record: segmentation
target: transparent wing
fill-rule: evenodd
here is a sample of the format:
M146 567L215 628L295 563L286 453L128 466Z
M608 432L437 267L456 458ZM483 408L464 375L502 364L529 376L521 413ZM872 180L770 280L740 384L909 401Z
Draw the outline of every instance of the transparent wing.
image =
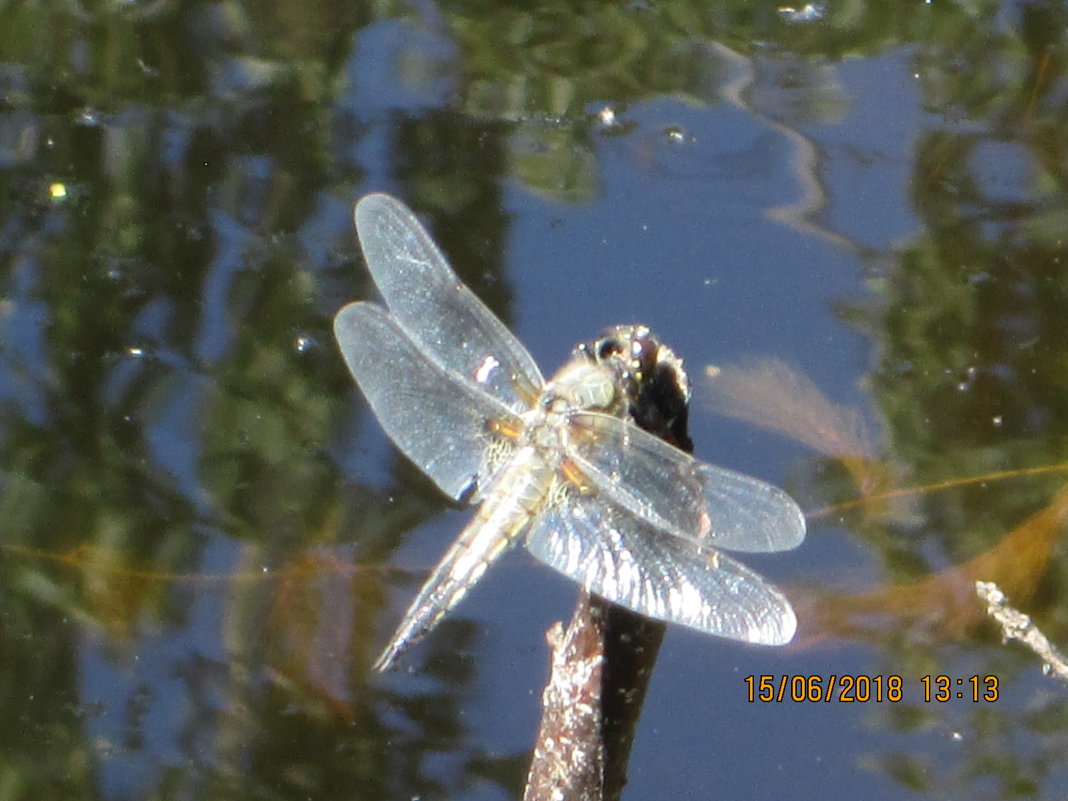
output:
M374 303L356 302L342 308L335 317L334 328L345 362L381 424L398 448L430 477L448 496L458 499L474 487L473 501L478 499L478 487L485 487L500 459L488 461L489 455L498 454L505 440L494 432L494 424L499 422L515 430L521 425L518 417L498 399L461 380L430 359L386 311Z
M545 382L533 358L497 317L458 278L423 227L404 203L386 194L371 194L358 201L353 214L363 252L374 281L397 323L418 346L441 367L457 374L516 411L531 407Z
M597 490L653 527L718 548L750 552L765 552L789 549L798 546L805 536L805 519L798 505L783 490L756 479L699 461L620 418L594 412L581 412L571 415L568 455Z
M796 629L796 618L786 597L753 571L714 549L702 547L698 542L665 535L647 521L633 516L598 493L586 494L573 490L534 520L527 536L527 547L535 557L599 595L646 616L691 627L707 633L758 644L775 645L790 642Z

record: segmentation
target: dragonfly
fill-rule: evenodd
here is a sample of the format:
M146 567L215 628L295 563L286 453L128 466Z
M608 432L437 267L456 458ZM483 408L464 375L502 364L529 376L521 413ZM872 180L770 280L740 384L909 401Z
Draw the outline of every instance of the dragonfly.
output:
M596 594L642 615L736 640L773 646L791 641L797 625L793 609L783 593L724 551L771 552L797 547L805 536L805 516L787 492L760 480L701 461L638 427L628 416L628 403L661 352L647 326L621 326L592 346L579 346L565 365L547 381L526 348L456 274L417 218L399 199L378 192L359 199L353 214L366 265L385 303L354 301L338 311L333 326L343 360L392 443L449 497L479 509L431 573L374 666L379 672L395 667L399 657L453 609L501 554L521 540L534 557Z

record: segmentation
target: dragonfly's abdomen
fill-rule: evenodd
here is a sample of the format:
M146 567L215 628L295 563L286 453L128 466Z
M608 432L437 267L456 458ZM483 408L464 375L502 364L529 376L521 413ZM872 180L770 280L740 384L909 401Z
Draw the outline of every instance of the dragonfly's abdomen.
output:
M519 449L498 475L476 515L443 557L410 607L390 642L375 664L377 670L388 670L400 654L430 631L464 596L472 585L480 579L487 569L521 534L552 488L555 473L534 447L527 446Z

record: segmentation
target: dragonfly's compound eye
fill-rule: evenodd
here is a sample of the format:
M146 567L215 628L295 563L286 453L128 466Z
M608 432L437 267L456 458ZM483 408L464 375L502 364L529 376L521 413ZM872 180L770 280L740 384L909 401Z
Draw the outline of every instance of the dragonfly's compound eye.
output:
M624 352L623 344L616 338L612 337L606 337L596 342L596 359L601 362L607 361L616 356Z
M639 382L649 376L658 363L660 345L655 339L647 335L632 340L630 349L631 361L631 368Z

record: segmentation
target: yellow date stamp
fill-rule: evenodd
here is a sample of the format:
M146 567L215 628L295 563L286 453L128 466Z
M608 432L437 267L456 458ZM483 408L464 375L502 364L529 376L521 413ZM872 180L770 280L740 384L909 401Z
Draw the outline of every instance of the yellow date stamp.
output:
M877 674L777 675L747 675L744 680L749 703L778 703L896 703L904 701L921 701L925 703L943 703L955 700L992 703L999 699L1000 683L996 675L974 675L963 677L929 674L909 683L898 674Z

